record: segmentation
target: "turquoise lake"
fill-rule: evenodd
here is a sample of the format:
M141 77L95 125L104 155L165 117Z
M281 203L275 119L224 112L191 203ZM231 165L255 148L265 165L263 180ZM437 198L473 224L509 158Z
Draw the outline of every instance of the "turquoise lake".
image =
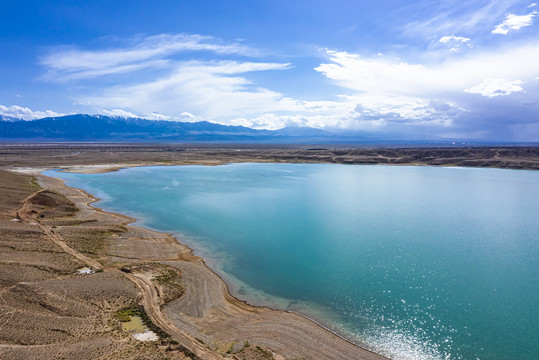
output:
M101 198L96 207L133 216L140 225L176 234L181 242L186 243L228 282L234 295L247 301L302 313L362 346L396 359L539 359L539 290L538 286L539 230L539 172L493 169L313 164L266 164L246 163L221 166L162 166L131 168L109 173L85 175L47 171L43 174L67 179L67 185L83 189Z

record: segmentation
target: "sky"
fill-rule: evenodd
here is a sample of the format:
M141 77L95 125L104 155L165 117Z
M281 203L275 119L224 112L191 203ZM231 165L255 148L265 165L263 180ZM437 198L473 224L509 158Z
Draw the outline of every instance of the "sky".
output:
M539 5L533 1L503 0L421 0L305 1L301 0L151 1L23 1L1 0L0 6L0 115L29 119L80 113L177 121L210 121L228 125L242 125L260 129L277 129L288 125L421 138L472 139L504 141L539 141Z

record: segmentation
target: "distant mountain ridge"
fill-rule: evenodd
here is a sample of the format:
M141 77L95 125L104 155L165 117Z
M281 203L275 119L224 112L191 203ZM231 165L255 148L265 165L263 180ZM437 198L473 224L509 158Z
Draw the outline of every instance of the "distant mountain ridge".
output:
M224 125L205 121L197 122L180 122L160 120L151 120L140 118L128 118L99 115L75 114L56 117L49 117L30 121L8 116L0 115L0 142L112 142L183 143L196 142L294 144L386 144L397 145L413 144L421 146L438 145L468 145L485 143L472 140L430 139L423 139L406 137L401 134L373 133L345 130L327 130L305 127L292 126L277 130L258 130L243 126Z
M138 118L122 118L99 115L92 115L79 114L57 117L52 117L29 121L14 121L3 117L0 123L0 139L56 140L63 141L153 141L161 142L166 141L190 141L220 139L221 140L268 136L272 133L265 130L256 130L241 126L229 126L207 122L181 122L149 120Z
M222 125L205 121L197 122L179 122L159 120L150 120L139 118L126 118L97 115L76 114L58 117L51 117L29 121L6 117L0 118L0 141L121 141L144 142L210 142L214 141L235 142L268 142L272 143L285 141L292 142L321 141L325 142L343 136L318 129L298 127L290 127L277 130L259 130L241 126Z
M23 119L18 118L10 116L2 115L0 115L0 121L23 121Z

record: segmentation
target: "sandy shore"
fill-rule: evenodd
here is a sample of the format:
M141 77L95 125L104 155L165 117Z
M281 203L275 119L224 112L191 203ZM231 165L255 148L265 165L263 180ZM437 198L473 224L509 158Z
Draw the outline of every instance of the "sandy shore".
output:
M185 290L182 296L160 307L165 318L160 320L169 333L178 331L176 335L180 342L203 358L213 358L213 354L223 354L227 348L231 349L247 343L259 345L271 350L275 359L289 358L328 359L386 359L384 357L364 349L334 334L311 320L297 314L261 307L252 306L233 297L224 281L207 267L203 259L193 255L191 250L171 235L157 232L130 224L126 233L108 239L106 252L107 256L98 260L106 266L118 266L118 264L161 263L179 269L182 275ZM126 225L133 223L134 219L118 214L105 212L90 205L98 199L80 190L65 186L61 180L39 174L44 169L26 168L19 171L35 175L43 187L60 192L77 205L81 210L77 215L80 219L98 219L111 224ZM68 171L91 173L111 171L126 166L123 164L115 164L111 166L78 166L68 167ZM142 291L145 285L142 277L138 286ZM127 166L140 166L144 164L127 164Z

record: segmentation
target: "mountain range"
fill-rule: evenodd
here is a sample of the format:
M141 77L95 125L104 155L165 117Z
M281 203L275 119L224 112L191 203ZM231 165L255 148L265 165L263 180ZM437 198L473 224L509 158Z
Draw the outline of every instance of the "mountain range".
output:
M95 115L76 114L58 117L50 117L30 121L4 116L0 117L0 141L92 141L115 142L211 142L215 141L226 142L266 142L270 143L287 142L291 143L304 142L323 142L321 143L364 140L373 138L356 133L350 136L343 133L325 131L318 129L298 127L288 127L277 130L259 130L241 126L229 126L205 121L197 122L181 122L158 120L150 120L139 118L126 118Z
M260 130L242 126L234 126L218 124L205 121L197 122L182 122L136 118L127 118L98 115L77 114L55 117L49 117L30 121L8 116L0 116L0 142L158 142L163 143L198 142L293 144L393 144L438 145L452 145L452 139L427 139L405 138L400 134L375 134L356 131L332 130L325 130L306 127L287 127L277 130ZM460 145L478 143L474 141L463 142L459 140Z

